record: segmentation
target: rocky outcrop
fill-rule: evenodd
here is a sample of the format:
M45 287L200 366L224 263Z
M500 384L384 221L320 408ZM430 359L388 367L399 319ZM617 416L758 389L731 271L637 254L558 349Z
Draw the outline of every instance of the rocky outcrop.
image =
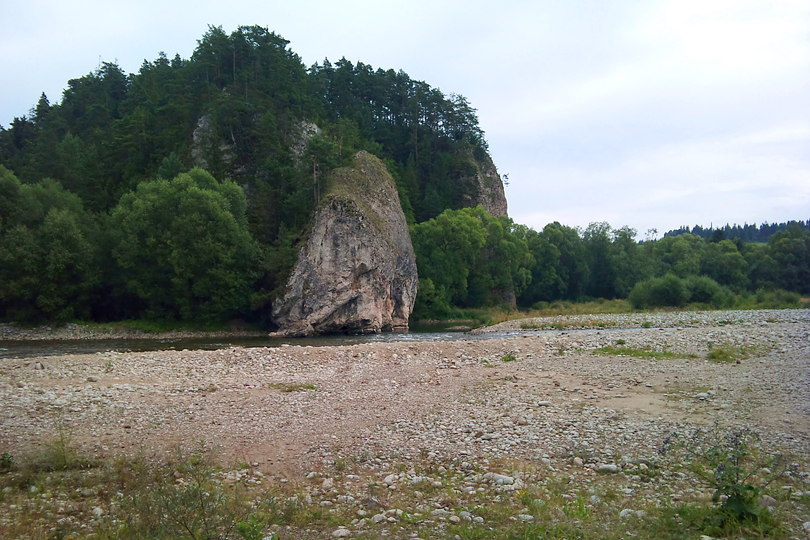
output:
M395 183L382 161L363 150L355 156L351 166L332 171L327 182L327 192L316 211L310 236L300 252L283 297L274 304L272 315L281 335L298 336L332 333L371 333L406 328L416 295L418 279L414 253Z
M466 180L473 185L470 194L465 199L465 206L472 207L480 205L494 217L507 217L507 203L502 180L490 156L485 153L479 157L469 156L476 172L473 177Z
M217 143L218 139L210 118L208 115L204 115L199 118L192 135L191 155L193 166L208 169L212 158L220 160L227 166L231 166L235 159L234 150L233 146L223 143Z

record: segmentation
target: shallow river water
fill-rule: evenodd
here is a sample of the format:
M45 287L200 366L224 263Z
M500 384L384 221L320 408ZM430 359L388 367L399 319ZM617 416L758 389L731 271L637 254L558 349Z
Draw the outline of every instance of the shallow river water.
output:
M90 354L109 351L124 352L139 352L169 350L214 350L232 347L279 347L285 344L303 346L334 346L381 342L480 340L505 338L520 335L534 335L582 332L607 332L619 329L593 329L589 330L544 330L513 332L495 332L476 334L458 331L416 331L405 333L390 333L359 335L335 335L306 338L249 337L186 338L168 339L101 339L79 340L0 340L0 358L26 358L42 356L54 356L70 354Z

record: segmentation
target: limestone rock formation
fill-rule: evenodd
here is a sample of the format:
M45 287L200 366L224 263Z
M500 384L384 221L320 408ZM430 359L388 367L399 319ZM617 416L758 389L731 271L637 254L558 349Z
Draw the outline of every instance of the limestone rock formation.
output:
M274 304L272 315L281 335L298 336L332 333L371 333L406 328L416 295L418 282L415 258L406 221L402 211L395 183L382 161L362 150L354 158L351 166L331 171L327 186L327 192L316 211L310 236L300 252L283 297Z
M472 207L480 205L494 217L507 217L507 203L502 180L491 158L487 153L479 158L469 157L475 169L474 177L466 180L472 184L471 194L466 199L465 206Z

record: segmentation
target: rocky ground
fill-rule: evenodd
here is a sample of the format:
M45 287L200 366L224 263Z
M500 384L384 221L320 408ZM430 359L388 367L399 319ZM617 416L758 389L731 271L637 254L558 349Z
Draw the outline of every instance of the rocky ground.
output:
M400 483L438 482L405 469L397 471L394 464L425 463L483 467L477 480L496 486L499 478L479 476L487 473L506 476L511 486L520 475L509 468L518 462L583 479L604 472L631 473L650 461L671 432L686 433L695 426L751 427L763 435L763 447L788 453L805 472L810 451L810 310L674 313L565 317L505 322L493 330L516 332L508 338L446 342L380 343L332 347L237 348L214 351L178 351L100 354L0 360L0 449L19 456L67 431L85 454L100 457L124 454L160 456L179 448L192 449L202 444L215 449L224 461L247 463L253 475L330 484L327 470L345 469L347 462L387 487ZM596 349L619 344L626 348L674 352L680 357L656 359L597 353ZM706 358L711 349L733 350L736 359L720 363ZM363 526L379 513L385 521L398 515L370 512ZM364 514L345 526L348 537ZM631 477L624 489L642 491ZM797 515L798 531L810 517ZM458 489L477 490L475 481ZM673 497L684 496L676 486Z

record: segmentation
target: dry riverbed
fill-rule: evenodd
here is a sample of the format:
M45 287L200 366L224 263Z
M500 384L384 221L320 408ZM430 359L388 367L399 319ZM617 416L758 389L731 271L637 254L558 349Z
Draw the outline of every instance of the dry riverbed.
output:
M619 491L616 512L653 505L708 496L704 489L678 482L679 476L647 477L663 440L672 432L685 434L697 426L750 427L762 435L762 450L784 452L798 466L784 502L787 537L801 538L810 528L807 512L810 441L810 310L645 314L567 317L505 322L496 329L518 332L514 337L478 341L386 343L322 347L236 348L219 350L116 353L0 360L0 450L21 457L67 433L82 455L100 459L123 455L159 460L181 449L189 453L205 445L227 469L226 479L260 485L293 485L304 502L346 518L330 521L322 528L288 525L271 530L282 537L359 536L445 537L454 526L486 526L485 512L470 510L485 499L525 493L544 478L562 477L578 489L609 477L610 487ZM102 500L71 523L85 532L112 509ZM608 346L673 352L678 356L656 359L596 350ZM406 488L425 496L414 498L406 520L392 498ZM429 495L443 485L451 487L468 505ZM527 502L509 519L532 522L532 505ZM713 349L737 355L721 363L706 358ZM603 504L595 488L585 506ZM6 525L22 509L6 509ZM543 328L563 329L555 334L535 331ZM602 329L585 332L570 329L578 327Z

